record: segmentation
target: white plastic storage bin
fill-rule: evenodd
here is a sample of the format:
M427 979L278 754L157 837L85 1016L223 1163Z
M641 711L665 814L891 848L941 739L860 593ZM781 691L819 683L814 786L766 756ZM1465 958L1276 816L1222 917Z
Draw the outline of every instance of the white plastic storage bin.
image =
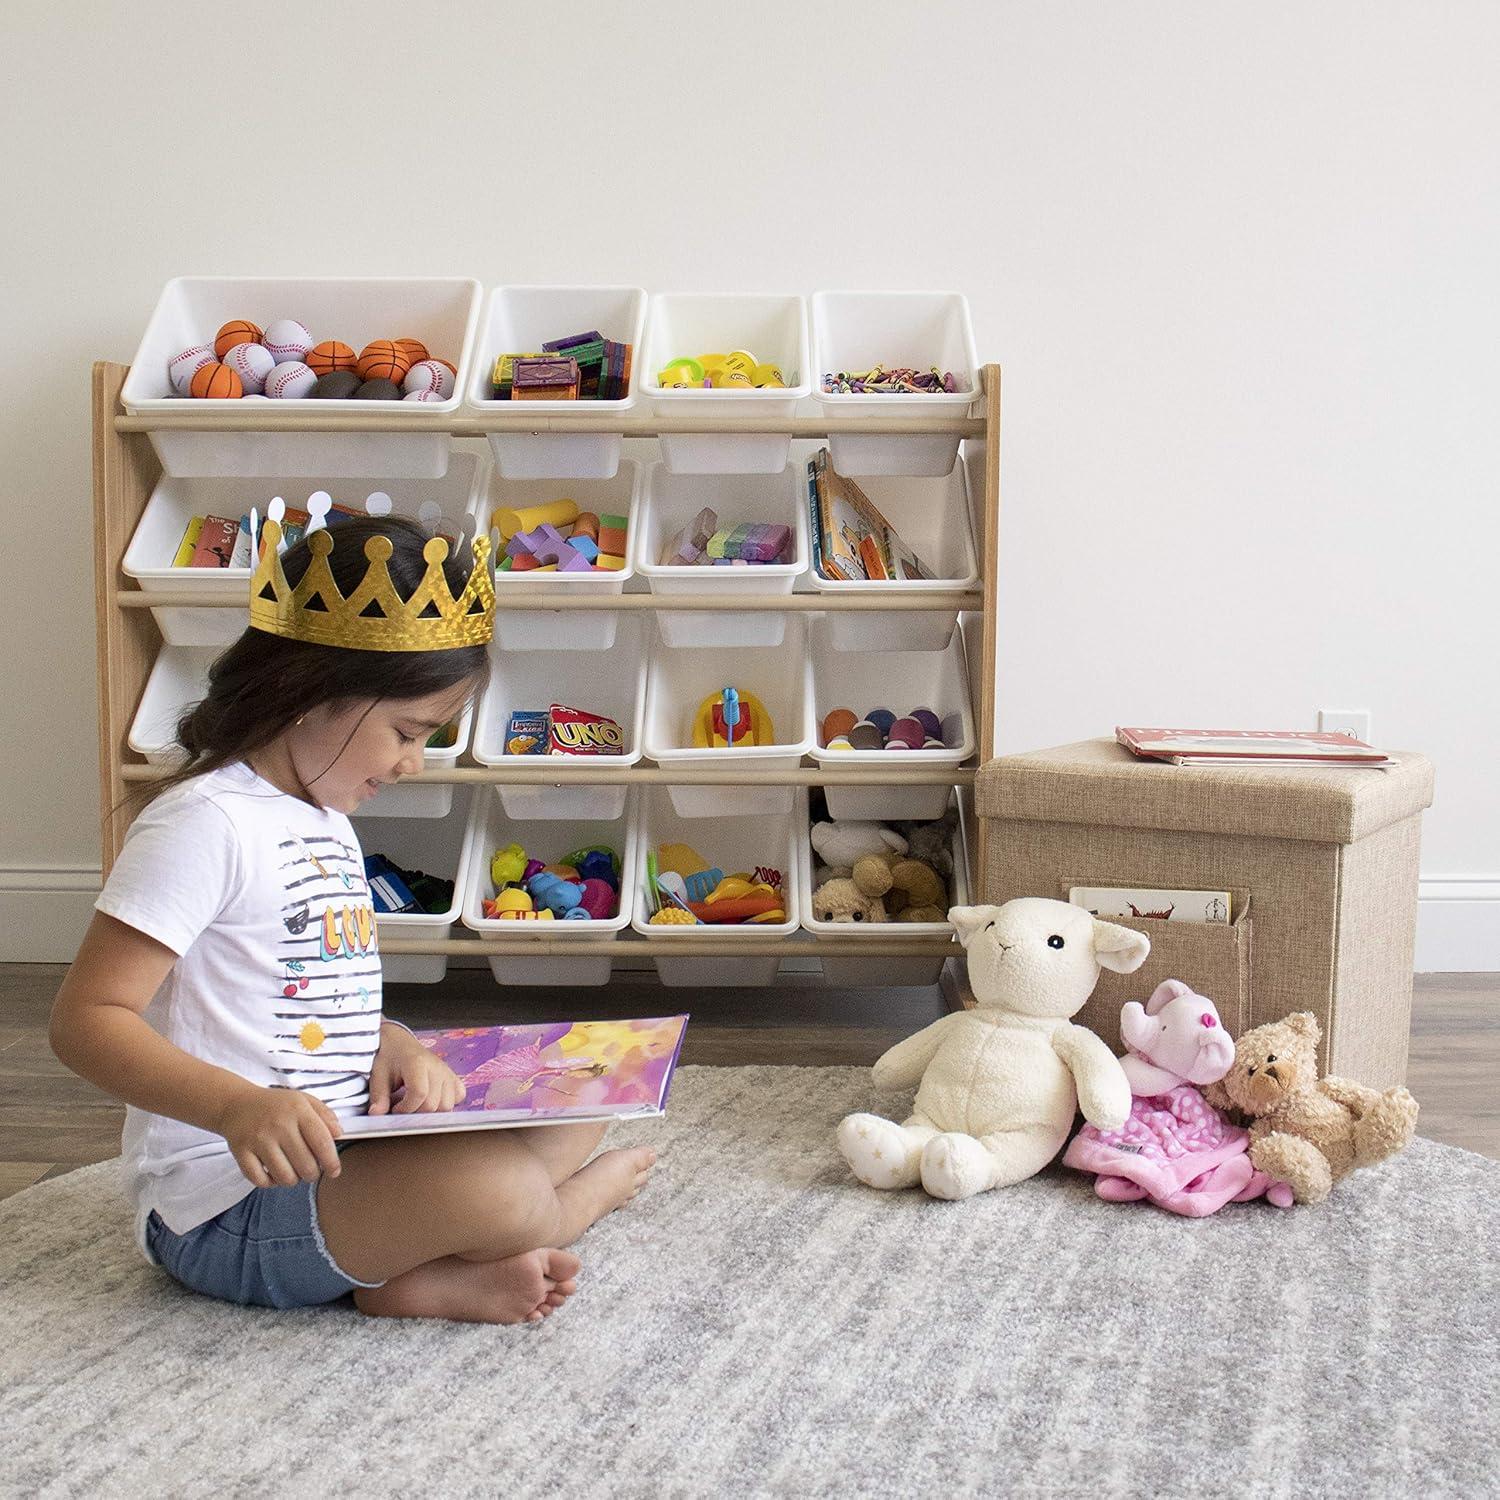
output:
M814 745L810 753L821 766L866 768L957 767L974 753L975 734L961 633L955 632L947 648L939 652L833 651L828 644L829 622L825 615L813 625ZM828 750L822 746L822 724L827 713L843 706L863 718L872 708L885 707L900 717L918 707L930 707L942 722L945 748L926 750ZM864 820L906 819L929 820L940 818L950 799L950 785L874 786L829 785L824 791L831 817Z
M165 642L172 645L228 645L247 627L251 567L211 569L170 566L186 527L194 516L216 515L237 520L254 507L263 519L270 500L279 495L290 508L306 509L307 496L322 489L337 503L361 510L368 495L380 491L390 496L392 513L415 518L424 504L435 503L446 518L458 522L474 513L483 494L489 460L474 454L454 453L444 477L434 480L394 480L387 478L294 477L226 479L162 477L153 490L123 560L121 569L147 593L187 592L213 599L233 598L246 604L245 611L224 608L154 607L152 611Z
M416 870L456 882L450 907L440 913L385 913L376 918L381 939L388 937L429 941L447 941L459 917L467 882L466 854L471 792L462 789L451 817L440 819L362 817L356 829L364 855L381 854L403 869ZM445 977L449 964L446 955L395 954L382 957L383 979L389 983L437 983Z
M517 430L489 433L489 441L500 475L510 479L548 478L610 478L618 471L623 437L618 433L552 433L524 430L524 417L529 413L539 416L623 416L635 406L647 295L642 288L630 287L500 286L491 291L468 386L468 407L488 415L517 416ZM504 354L540 351L544 342L595 329L606 339L632 345L632 371L626 397L616 400L589 400L560 403L520 403L493 399L492 373L496 360Z
M629 924L634 904L638 865L634 808L628 806L622 819L520 820L509 817L498 797L481 792L471 817L467 844L468 876L462 912L464 925L488 937L527 941L556 940L569 946L567 956L492 957L489 962L497 983L512 985L597 986L608 982L617 935ZM604 844L614 849L622 861L619 913L604 921L524 921L484 918L481 901L494 893L488 870L495 850L519 842L531 856L551 863L585 845Z
M738 785L670 786L671 801L680 817L718 818L725 814L790 814L795 787L756 785L757 771L796 768L814 744L811 667L806 646L806 621L789 619L783 645L772 648L704 647L678 650L659 644L652 651L648 673L644 744L646 757L670 770L729 769L742 778ZM775 740L771 745L716 749L696 747L692 741L693 722L702 700L728 686L756 694L770 717Z
M829 597L855 593L894 596L939 592L960 592L974 588L978 575L971 529L966 465L957 464L943 477L867 477L858 484L900 536L935 575L932 580L843 582L825 579L813 567L808 576L813 588ZM958 611L950 609L930 611L862 612L830 612L829 644L836 651L887 650L894 652L945 650L954 632Z
M414 337L458 369L454 392L445 402L378 402L381 414L397 424L456 410L468 380L482 300L480 282L467 278L267 278L181 277L168 282L146 328L120 396L129 415L204 415L252 409L269 430L256 432L168 431L149 434L165 472L171 476L384 475L387 479L443 476L449 460L448 434L367 432L321 433L274 430L288 413L311 410L320 415L372 412L368 401L257 401L245 408L241 400L204 401L178 396L168 377L168 362L188 346L213 343L218 328L231 319L249 319L262 326L287 317L304 323L315 343L335 338L358 351L372 339Z
M805 483L797 464L788 464L779 474L720 476L677 474L658 461L647 470L639 521L633 538L635 566L657 596L714 595L725 603L711 612L663 610L656 617L661 639L671 647L779 645L784 638L786 615L781 613L732 609L735 597L790 594L811 563ZM664 546L706 506L715 510L721 528L754 521L787 525L792 529L794 550L791 563L733 567L663 565L658 562Z
M705 986L764 987L775 981L780 960L776 954L756 954L757 944L794 934L801 915L802 886L795 845L807 828L806 794L798 787L790 809L770 816L745 816L737 810L710 822L680 816L659 787L642 791L638 814L633 929L644 935L673 942L712 939L733 942L737 952L728 956L656 956L656 967L663 983L672 987ZM651 926L645 867L646 854L663 843L687 843L705 861L729 874L752 874L757 866L778 868L782 872L786 919L783 923Z
M883 955L867 957L829 955L820 959L826 983L842 986L933 985L939 981L945 959L942 955ZM952 923L909 923L897 922L862 924L820 921L815 918L813 904L815 855L805 826L798 846L801 927L814 936L862 941L874 938L952 936ZM964 820L961 812L952 843L954 868L951 883L951 906L968 905L970 890ZM944 789L950 801L954 795L951 789Z
M809 327L806 300L800 296L750 295L733 296L658 294L651 298L639 373L642 387L658 415L776 419L794 416L798 401L811 392ZM664 434L659 439L666 466L676 473L779 473L787 464L790 436L728 432L712 434ZM664 389L657 380L661 370L672 359L747 350L762 362L778 365L787 383L786 388L755 388L738 390Z
M473 745L473 758L485 766L543 768L557 773L557 786L499 784L496 789L508 817L536 820L593 818L614 819L623 817L628 787L587 784L588 775L600 769L632 766L641 759L646 679L646 622L638 616L623 621L610 653L558 652L492 652L490 678L479 705ZM506 754L507 729L512 711L530 709L546 712L554 701L606 716L620 724L625 740L624 754L616 756L518 756Z
M582 595L620 595L633 573L634 535L639 515L640 466L634 459L624 459L613 478L589 480L492 480L484 522L489 522L497 509L522 510L570 498L582 511L627 516L628 525L625 567L617 571L561 572L516 572L495 570L498 601L543 593L566 593ZM607 651L615 644L618 616L614 611L534 611L503 607L496 611L495 641L504 651ZM506 544L493 534L496 562L504 556Z
M813 385L826 415L859 420L928 415L944 418L965 416L979 394L979 366L967 300L958 294L938 292L874 292L833 291L816 293L812 299ZM831 434L830 445L835 468L848 475L946 475L954 465L960 439L941 435L920 436ZM878 362L887 368L902 367L953 373L960 388L954 394L838 394L823 391L824 375L868 370Z

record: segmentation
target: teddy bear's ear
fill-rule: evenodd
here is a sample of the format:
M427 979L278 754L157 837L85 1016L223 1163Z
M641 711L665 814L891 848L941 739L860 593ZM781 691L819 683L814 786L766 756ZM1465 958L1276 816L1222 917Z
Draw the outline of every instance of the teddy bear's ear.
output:
M1141 932L1094 918L1093 923L1093 946L1095 957L1101 966L1119 973L1130 973L1141 967L1150 951L1150 942Z
M1310 1012L1300 1012L1287 1016L1283 1023L1299 1034L1308 1038L1315 1044L1321 1039L1321 1031L1316 1015Z
M951 907L946 918L953 926L963 946L967 948L975 935L994 919L999 908L992 906Z

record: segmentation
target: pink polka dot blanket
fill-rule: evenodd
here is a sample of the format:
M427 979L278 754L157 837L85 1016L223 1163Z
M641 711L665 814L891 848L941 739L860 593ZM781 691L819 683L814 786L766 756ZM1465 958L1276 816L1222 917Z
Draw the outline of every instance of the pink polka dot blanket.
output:
M1069 1145L1062 1159L1065 1166L1096 1174L1095 1191L1106 1200L1120 1202L1147 1199L1164 1209L1187 1217L1209 1216L1230 1201L1246 1201L1263 1195L1278 1206L1290 1206L1290 1190L1254 1167L1248 1154L1249 1133L1228 1123L1191 1084L1181 1084L1158 1096L1133 1096L1130 1116L1123 1128L1107 1132L1087 1123Z

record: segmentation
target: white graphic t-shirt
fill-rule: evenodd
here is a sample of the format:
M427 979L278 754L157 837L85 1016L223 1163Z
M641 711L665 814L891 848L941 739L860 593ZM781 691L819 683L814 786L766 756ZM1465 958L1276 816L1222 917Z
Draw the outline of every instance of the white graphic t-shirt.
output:
M134 820L96 908L164 944L180 957L144 1014L155 1030L182 1050L261 1085L296 1089L315 1095L340 1114L363 1113L382 1019L381 976L376 927L357 837L347 816L288 796L240 763L190 780L159 797ZM144 1250L144 1222L153 1209L173 1232L185 1232L222 1212L252 1191L222 1136L130 1106L121 1143L127 1190L137 1206L137 1233Z

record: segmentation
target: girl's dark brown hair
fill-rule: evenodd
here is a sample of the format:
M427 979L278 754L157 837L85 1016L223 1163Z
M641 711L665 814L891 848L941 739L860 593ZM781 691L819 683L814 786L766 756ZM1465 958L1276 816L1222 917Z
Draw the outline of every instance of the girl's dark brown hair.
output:
M208 695L180 718L176 739L188 753L187 763L162 780L148 783L125 800L146 802L186 780L239 761L269 745L300 716L315 708L360 700L414 699L462 686L475 690L487 669L486 648L478 645L430 651L388 652L358 650L305 643L249 628L210 666ZM366 573L365 540L377 534L390 537L393 550L387 566L395 590L406 600L416 591L428 566L422 554L428 535L416 524L399 517L351 517L331 527L335 543L327 559L335 582L346 599L354 593ZM288 582L295 587L312 559L305 539L286 550L281 562ZM456 599L467 585L470 568L451 557L443 564L450 590Z

